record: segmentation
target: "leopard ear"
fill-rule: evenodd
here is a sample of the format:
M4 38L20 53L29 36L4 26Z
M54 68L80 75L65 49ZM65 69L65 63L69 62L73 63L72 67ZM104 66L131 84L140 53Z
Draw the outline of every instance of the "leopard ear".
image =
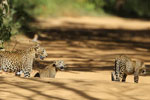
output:
M37 48L41 47L40 46L38 43L34 46Z
M40 45L37 43L36 45L35 43L34 49L37 51L39 49Z
M28 40L30 41L28 42L32 42L35 46L39 46L39 42L37 41Z

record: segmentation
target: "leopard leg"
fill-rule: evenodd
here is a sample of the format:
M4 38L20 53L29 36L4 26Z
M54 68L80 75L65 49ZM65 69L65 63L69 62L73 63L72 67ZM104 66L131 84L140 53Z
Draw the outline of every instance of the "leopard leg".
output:
M122 82L125 82L126 80L127 74L124 74L122 78Z
M114 81L116 80L115 72L111 72L111 80Z
M24 77L30 77L30 73L32 70L32 65L31 67L27 67L23 69Z
M30 77L30 72L32 72L28 69L24 69L23 71L24 75L24 77Z
M120 81L120 65L119 67L120 61L115 61L115 70L116 80L114 81Z
M0 67L0 72L2 72L2 67Z
M136 71L134 74L134 82L137 83L138 83L139 77L139 71Z
M30 77L30 72L26 71L24 73L24 77Z
M4 66L3 71L7 72L8 71L6 66L5 68Z
M134 77L134 82L137 83L138 83L139 77L140 76L136 75Z
M19 71L15 73L15 76L19 76L20 77L22 73L22 71Z

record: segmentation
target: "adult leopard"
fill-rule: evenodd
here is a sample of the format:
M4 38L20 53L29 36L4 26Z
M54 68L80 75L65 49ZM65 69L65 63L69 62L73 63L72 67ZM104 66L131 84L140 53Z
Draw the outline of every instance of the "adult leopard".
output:
M115 59L115 68L114 72L111 73L112 81L120 81L120 77L121 78L123 83L124 81L125 83L127 75L134 74L134 82L137 83L138 83L139 78L139 74L143 73L146 74L146 69L144 64L145 63L139 60L134 61L129 58L129 57L125 55L121 55Z
M30 77L30 73L32 70L33 62L35 58L45 59L43 58L47 57L47 55L46 50L37 44L37 45L34 46L25 50L8 51L0 51L0 69L6 72L15 72L17 76L19 76L23 73L24 73L24 77Z

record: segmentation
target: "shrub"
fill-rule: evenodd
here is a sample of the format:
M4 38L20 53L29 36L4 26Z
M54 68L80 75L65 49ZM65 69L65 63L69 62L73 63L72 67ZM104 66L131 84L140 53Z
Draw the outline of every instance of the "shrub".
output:
M3 42L9 40L11 35L11 26L7 23L6 19L7 21L9 10L9 6L7 0L0 0L0 39L2 46L3 49Z

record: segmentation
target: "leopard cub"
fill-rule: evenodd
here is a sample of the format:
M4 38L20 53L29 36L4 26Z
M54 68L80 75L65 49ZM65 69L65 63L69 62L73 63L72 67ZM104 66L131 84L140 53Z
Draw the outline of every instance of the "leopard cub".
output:
M66 65L63 60L58 60L50 62L47 64L43 63L39 61L35 60L34 62L33 69L36 70L37 70L37 72L34 76L34 77L38 77L45 78L43 77L48 78L55 78L56 74L58 70L62 71L62 70L66 69Z
M131 58L130 58L125 55L121 55L115 59L114 73L113 71L111 74L112 81L120 81L121 78L123 83L124 81L125 83L127 75L134 74L134 82L137 83L138 83L139 78L139 74L144 73L142 74L146 74L146 69L144 64L145 63L139 60L134 60L136 61L131 60Z

